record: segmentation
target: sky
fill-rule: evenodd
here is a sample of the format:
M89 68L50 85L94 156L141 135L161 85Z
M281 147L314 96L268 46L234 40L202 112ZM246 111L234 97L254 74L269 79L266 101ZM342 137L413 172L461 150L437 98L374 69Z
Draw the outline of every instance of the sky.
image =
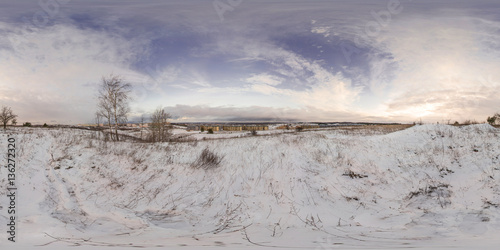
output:
M131 122L161 106L171 114L174 122L232 121L297 121L432 122L475 120L481 122L500 110L500 2L496 0L465 1L423 0L175 0L168 1L96 0L68 0L14 1L0 0L0 105L13 107L19 122L73 124L94 122L97 92L102 76L117 75L132 85Z

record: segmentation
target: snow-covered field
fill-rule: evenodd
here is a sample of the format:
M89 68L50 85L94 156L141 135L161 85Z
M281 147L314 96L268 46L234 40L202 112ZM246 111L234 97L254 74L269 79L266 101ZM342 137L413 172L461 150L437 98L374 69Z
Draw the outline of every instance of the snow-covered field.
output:
M483 124L461 127L442 125L423 125L388 134L352 133L330 130L175 143L106 142L97 138L96 132L70 129L17 129L1 133L0 149L6 153L9 134L16 139L17 155L17 243L7 242L7 168L0 169L0 199L1 249L32 249L36 246L47 249L101 249L113 246L117 249L132 247L152 248L213 249L224 247L232 249L388 249L420 248L425 249L498 249L500 240L500 130ZM207 169L193 167L205 148L222 158L219 166Z

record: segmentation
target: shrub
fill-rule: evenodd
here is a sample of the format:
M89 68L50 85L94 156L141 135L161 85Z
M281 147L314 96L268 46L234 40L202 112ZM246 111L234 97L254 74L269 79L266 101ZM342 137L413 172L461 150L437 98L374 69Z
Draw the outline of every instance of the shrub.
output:
M352 179L363 178L367 178L368 176L369 175L360 174L356 173L351 170L347 170L343 175L343 176L347 176L351 178Z
M47 127L49 126L45 123L44 122L43 127Z
M498 113L497 112L494 116L490 117L487 118L487 122L491 125L495 125L498 122L500 122L500 114Z
M207 146L202 152L196 161L192 164L191 163L191 167L198 169L200 169L200 168L205 170L218 168L224 157L216 154L210 151Z
M252 136L257 136L258 134L256 130L252 130L251 133Z
M208 134L213 134L214 133L212 128L209 128L208 130Z
M29 122L27 122L22 125L26 127L30 127L33 125Z
M204 132L205 130L203 126L201 128L201 132Z
M463 125L470 125L477 124L479 123L475 120L470 120L470 119L465 121L464 120Z
M415 197L422 196L426 196L432 198L436 198L439 204L442 208L445 208L446 206L451 204L451 202L449 198L451 197L451 192L449 189L450 185L449 184L441 183L440 183L432 185L428 185L424 188L420 188L419 190L410 192L406 199L410 200Z

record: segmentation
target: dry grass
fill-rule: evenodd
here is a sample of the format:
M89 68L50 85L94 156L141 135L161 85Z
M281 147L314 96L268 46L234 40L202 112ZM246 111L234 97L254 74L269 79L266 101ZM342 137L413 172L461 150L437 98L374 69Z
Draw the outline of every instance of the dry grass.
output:
M348 126L341 126L325 129L328 130L340 131L342 134L349 135L378 135L387 134L407 129L414 126L410 124L402 124L400 125L370 125Z

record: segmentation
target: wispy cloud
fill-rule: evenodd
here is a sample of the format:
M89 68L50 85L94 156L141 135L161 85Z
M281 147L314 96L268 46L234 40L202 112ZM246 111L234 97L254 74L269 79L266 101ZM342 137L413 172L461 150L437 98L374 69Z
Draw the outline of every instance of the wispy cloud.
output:
M259 74L255 74L250 77L246 78L245 81L249 83L256 84L265 84L273 86L281 85L280 84L284 82L284 78L266 73L263 73Z

